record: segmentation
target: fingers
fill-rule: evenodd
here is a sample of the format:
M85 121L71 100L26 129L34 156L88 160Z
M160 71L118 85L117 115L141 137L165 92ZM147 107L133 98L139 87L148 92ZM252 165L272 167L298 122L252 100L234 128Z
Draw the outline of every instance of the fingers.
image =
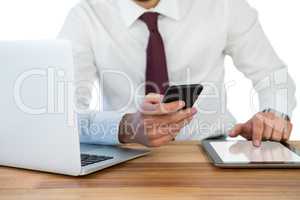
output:
M175 101L177 102L165 103L167 104L161 103L154 104L147 102L145 102L142 106L142 110L141 112L146 115L164 115L174 113L184 108L185 106L185 102L181 101Z
M276 118L274 122L274 126L273 133L271 139L271 140L276 141L287 141L290 137L290 136L292 129L292 124L289 122L285 120L280 118Z
M232 137L236 137L242 133L244 124L238 124L230 131L229 136Z
M147 120L146 126L148 130L157 130L159 131L154 131L154 133L150 133L149 136L151 139L155 139L163 136L167 134L171 134L173 133L177 134L185 125L191 121L192 121L193 117L197 112L198 111L194 108L190 108L192 109L188 109L169 115L159 116L155 116L153 117L149 120Z
M263 118L262 118L259 116L255 116L253 119L253 133L252 137L253 145L257 147L259 147L261 145L261 141L263 137L264 129L264 122Z
M263 137L263 140L271 140L272 139L273 131L273 127L271 127L267 125L265 125Z
M282 132L278 131L275 129L273 129L273 132L271 140L274 141L280 142L282 139Z
M177 128L176 128L171 131L169 130L168 134L162 134L162 136L160 137L155 138L151 140L150 139L149 145L152 147L159 147L163 145L165 145L173 141L182 128L191 122L193 118L192 117L187 120L183 120L182 122L178 123L178 124Z
M263 140L271 140L273 131L273 121L275 117L273 113L265 113L264 124L264 129Z
M163 95L154 93L149 93L145 98L144 103L156 104L160 104L161 103L163 99Z
M193 116L197 114L197 109L195 108L192 108L184 110L178 112L166 115L149 115L145 117L147 119L144 119L145 126L149 128L148 129L159 126L164 126L172 124L180 124L180 122L188 119L193 117Z
M193 119L192 115L191 117L187 118L189 119L182 120L182 121L177 123L171 131L170 134L178 134L181 130L183 128L189 124L190 124Z
M261 145L261 141L264 140L270 140L279 142L282 141L287 141L290 137L292 131L293 125L288 121L279 117L272 113L259 113L256 115L246 123L242 124L237 124L229 134L230 137L236 137L240 135L250 140L252 139L253 143L254 146L258 147Z
M141 112L145 113L150 112L155 112L161 103L163 99L163 96L159 94L153 93L149 93L145 98L143 103L141 107Z
M164 136L159 138L151 141L149 142L149 146L154 147L159 147L163 145L165 145L171 142L172 140L173 142L174 137L171 135L166 135Z
M196 108L191 108L189 109L188 109L174 113L174 114L167 115L159 117L158 119L160 123L169 123L167 124L177 123L193 116L198 113Z
M283 137L284 125L281 120L281 119L278 118L274 120L274 126L272 135L271 140L276 141L278 142L282 140Z
M150 140L158 139L159 138L163 137L167 135L172 135L174 139L175 138L182 128L189 124L193 119L193 117L189 117L189 118L182 120L182 121L171 124L161 124L154 128L155 131L149 133L148 136Z
M263 140L271 140L273 131L273 127L270 126L265 124L263 138Z
M291 135L291 134L293 127L292 123L288 123L287 126L286 130L285 128L284 130L283 141L288 141Z

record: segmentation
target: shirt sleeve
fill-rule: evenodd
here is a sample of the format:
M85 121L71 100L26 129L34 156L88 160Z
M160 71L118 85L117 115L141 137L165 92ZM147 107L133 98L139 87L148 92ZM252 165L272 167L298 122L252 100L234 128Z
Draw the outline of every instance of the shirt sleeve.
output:
M259 22L257 12L244 0L228 0L228 10L227 14L228 18L228 33L227 42L225 50L226 54L231 56L237 69L241 71L246 77L252 80L255 90L258 94L260 107L260 111L267 109L273 109L277 111L291 116L296 105L295 90L295 85L288 71L287 67L280 59L272 47L263 30ZM255 93L251 93L252 97L253 97Z
M75 103L78 116L80 139L82 143L113 145L119 144L118 134L119 132L119 124L124 114L116 112L96 112L97 108L91 108L91 102L93 95L93 90L99 90L96 83L99 82L99 78L90 39L88 20L85 15L83 9L78 6L73 8L67 17L65 22L58 36L59 39L65 39L71 41L73 49L75 85ZM106 98L98 98L102 100ZM99 102L104 104L106 102Z

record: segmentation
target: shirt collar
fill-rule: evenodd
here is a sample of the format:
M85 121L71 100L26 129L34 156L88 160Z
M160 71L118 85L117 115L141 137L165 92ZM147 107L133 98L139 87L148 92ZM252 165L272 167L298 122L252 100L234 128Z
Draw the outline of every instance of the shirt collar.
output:
M132 0L117 0L117 1L121 16L123 19L127 27L129 27L142 15L146 12L156 12L162 15L170 18L175 20L179 20L181 17L181 15L179 7L179 2L177 2L181 0L160 0L159 4L154 8L148 10L138 5Z

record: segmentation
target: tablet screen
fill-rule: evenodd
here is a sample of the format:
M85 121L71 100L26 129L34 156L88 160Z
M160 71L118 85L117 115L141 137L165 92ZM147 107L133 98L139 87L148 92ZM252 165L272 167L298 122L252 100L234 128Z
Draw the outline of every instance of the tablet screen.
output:
M261 148L254 147L251 141L222 141L218 142L212 142L210 143L221 159L225 163L238 163L261 162L300 162L300 157L296 154L280 143L272 142L262 142Z

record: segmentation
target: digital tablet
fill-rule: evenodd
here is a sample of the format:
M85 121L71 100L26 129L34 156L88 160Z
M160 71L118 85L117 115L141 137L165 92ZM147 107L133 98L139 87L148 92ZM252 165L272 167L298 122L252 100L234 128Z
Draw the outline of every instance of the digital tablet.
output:
M238 141L216 140L206 140L202 142L202 146L215 166L223 168L300 168L300 151L294 147L288 144L281 143L275 142L262 142L261 147L254 147L251 141Z

